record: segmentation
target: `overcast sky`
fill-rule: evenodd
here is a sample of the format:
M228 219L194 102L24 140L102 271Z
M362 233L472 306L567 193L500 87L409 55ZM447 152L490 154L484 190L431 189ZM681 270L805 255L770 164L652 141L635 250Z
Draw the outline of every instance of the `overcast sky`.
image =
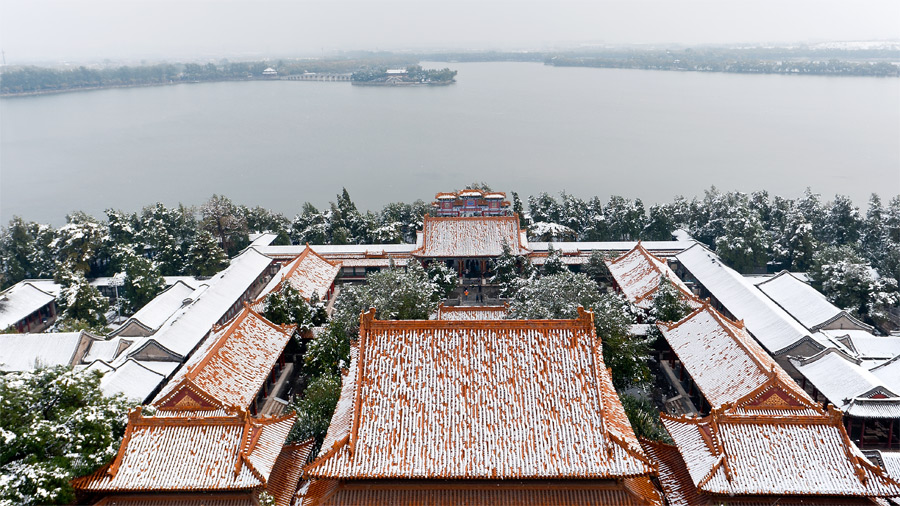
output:
M573 1L458 1L436 0L398 1L275 1L253 0L225 1L197 0L0 0L0 43L9 64L43 61L91 61L111 59L291 56L316 56L328 51L362 49L536 49L594 43L697 44L849 40L900 39L900 0L629 0L577 2Z

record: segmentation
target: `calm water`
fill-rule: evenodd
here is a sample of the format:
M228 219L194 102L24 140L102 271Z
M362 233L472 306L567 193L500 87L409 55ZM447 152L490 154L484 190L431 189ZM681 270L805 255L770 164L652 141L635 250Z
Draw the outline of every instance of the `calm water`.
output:
M515 190L524 195L565 190L581 197L619 195L642 198L647 203L670 200L675 194L699 195L710 186L747 191L762 189L789 197L799 196L807 185L827 196L843 192L862 205L873 190L886 197L900 193L900 82L896 79L737 75L547 67L528 63L450 64L459 71L458 84L446 87L405 89L354 87L346 83L276 82L205 83L0 99L0 219L5 224L15 213L31 220L60 223L69 211L80 209L98 215L107 207L135 210L151 202L199 204L214 193L226 194L239 203L263 205L293 216L305 200L324 206L345 185L361 208L377 209L389 201L409 201L483 180L502 190Z

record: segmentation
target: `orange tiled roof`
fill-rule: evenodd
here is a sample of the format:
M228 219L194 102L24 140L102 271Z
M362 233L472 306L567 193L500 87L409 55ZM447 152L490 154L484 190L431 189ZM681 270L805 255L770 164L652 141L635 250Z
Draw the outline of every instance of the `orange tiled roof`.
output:
M788 504L843 506L871 506L877 502L867 497L827 496L816 497L804 496L776 496L768 495L724 496L713 494L700 493L694 485L683 459L676 446L643 440L641 442L648 456L659 465L659 481L668 506L718 506L722 504L735 504L743 506L767 506Z
M354 348L350 370L345 375L340 399L319 457L306 469L309 476L320 478L408 478L479 479L605 478L647 475L653 471L639 447L605 368L591 313L581 310L578 320L430 321L376 321L373 308L362 316L359 345Z
M303 467L307 461L315 442L313 439L300 444L283 446L282 450L274 464L266 489L269 494L273 496L276 506L289 506L299 486L303 471Z
M280 417L252 418L244 410L222 417L187 418L167 417L143 417L139 407L130 413L125 435L115 460L90 475L72 480L75 489L87 492L125 492L222 491L244 490L266 485L277 457L296 417L292 414Z
M736 401L768 381L774 373L781 379L783 387L812 404L812 400L762 348L746 331L742 322L734 322L705 303L677 323L657 323L662 334L709 403L714 406Z
M513 254L527 254L531 252L522 242L517 216L477 217L454 217L444 218L430 217L426 215L423 226L423 246L412 253L416 256L434 258L465 257L495 257L501 255L504 244L508 244Z
M879 468L869 463L850 440L843 427L841 413L832 407L825 411L783 389L777 376L773 376L769 381L735 403L716 408L705 418L672 417L662 413L662 422L674 441L686 466L693 486L702 493L736 495L800 495L880 497L900 495L900 484L892 480Z
M438 320L501 320L506 319L508 312L508 305L498 306L445 306L441 303L438 308L437 317Z
M693 307L698 307L699 303L683 283L669 267L666 261L655 256L645 249L639 240L636 246L616 259L605 261L611 274L628 300L641 308L649 308L662 277L667 277L682 294L685 300Z
M201 411L229 407L247 408L257 394L293 333L294 327L273 324L248 307L225 326L215 329L201 348L197 350L154 400L153 405L162 410L181 411Z
M281 269L261 292L262 296L281 289L284 283L288 283L299 292L303 298L309 301L313 294L317 294L319 299L323 300L341 268L341 262L329 261L314 251L308 244L300 255Z
M647 476L620 480L506 480L502 481L488 480L454 482L435 480L315 480L305 485L298 497L297 506L369 506L393 504L441 506L525 506L552 505L560 506L598 504L615 506L662 505L662 500Z

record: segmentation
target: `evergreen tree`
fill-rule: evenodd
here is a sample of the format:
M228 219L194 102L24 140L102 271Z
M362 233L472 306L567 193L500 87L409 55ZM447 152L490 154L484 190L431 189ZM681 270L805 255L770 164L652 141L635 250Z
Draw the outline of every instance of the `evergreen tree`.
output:
M859 234L861 226L861 220L858 208L854 206L849 197L841 195L836 195L835 200L828 206L824 221L822 230L824 242L831 245L836 246L848 244L856 244L859 239Z
M302 212L296 216L291 226L291 240L296 244L330 244L329 221L328 217L321 213L311 203L306 202L303 206Z
M106 313L109 308L108 300L95 288L91 286L80 270L74 270L67 266L62 266L59 271L57 280L62 286L57 301L60 311L57 326L63 329L72 328L87 328L102 333L107 325Z
M133 314L149 302L165 289L165 282L157 266L154 262L127 249L122 249L117 255L117 261L125 275L123 286L123 307L126 313Z
M427 270L428 276L432 283L440 289L440 298L447 298L456 288L458 284L458 276L456 272L448 267L442 261L436 261L429 264Z
M77 212L67 216L67 224L57 230L56 238L52 244L57 261L61 264L65 264L87 276L93 268L98 267L99 253L104 246L107 235L107 228L92 217L82 212Z
M745 194L727 194L724 200L728 202L729 212L720 217L720 235L715 238L716 252L728 265L740 272L749 272L757 267L764 266L768 258L768 235L764 229L758 215L749 205Z
M198 233L194 242L189 248L187 258L188 256L189 269L192 274L198 276L212 276L228 266L228 259L224 251L213 236L209 232L204 230Z
M590 199L587 204L585 214L585 221L580 240L589 241L601 241L606 239L607 235L607 231L603 207L600 198L595 196Z
M297 331L309 330L313 327L323 325L327 320L327 313L323 304L318 300L318 296L314 295L308 303L299 292L288 283L284 283L281 289L268 295L264 302L264 307L261 313L263 317L274 323L284 325L284 324L297 325Z
M645 225L645 212L643 204L640 199L632 200L617 196L612 196L604 209L604 221L606 228L606 236L608 240L619 241L638 240Z
M524 230L528 230L528 225L523 205L517 193L518 192L511 192L513 199L512 205L513 207L513 213L517 215L518 217L520 229Z
M886 319L886 308L900 304L900 293L898 293L897 282L894 278L886 277L875 278L868 263L851 245L827 247L816 253L812 267L809 272L812 284L836 305L876 324Z
M568 270L562 259L561 251L557 250L550 244L548 247L548 255L543 267L542 272L543 275L551 275L560 273Z
M40 504L71 504L76 499L69 480L92 472L115 457L127 422L127 410L131 404L120 396L104 397L99 386L100 375L95 372L76 372L62 366L28 372L12 372L0 376L0 486L0 503L25 505Z
M288 437L288 441L301 442L313 438L317 441L313 451L318 452L326 434L335 408L340 396L341 386L341 377L335 374L329 373L312 378L303 396L296 399L293 405L294 410L297 415L297 419Z
M784 264L792 271L804 272L810 268L814 254L818 246L815 236L813 224L809 222L799 206L795 205L787 214L784 227L776 236L772 250L774 259Z
M596 250L592 252L587 264L582 268L582 272L589 277L600 286L610 283L611 279L611 274L606 263L606 262L610 257Z
M521 263L524 259L512 254L509 244L504 243L502 250L501 255L492 261L492 269L495 275L489 279L490 283L498 285L500 297L505 298L512 297L515 293L520 276L520 267Z
M889 248L889 243L887 229L885 222L884 211L880 197L874 193L870 196L866 218L862 225L860 241L860 245L863 253L871 260L874 265L879 266L883 258L888 254Z
M0 289L3 289L24 279L34 277L35 268L32 264L32 256L31 252L35 250L35 240L27 224L16 215L0 233L0 277Z
M643 230L640 235L642 240L663 241L671 240L672 234L677 228L675 224L673 214L669 205L663 204L650 206L647 220Z

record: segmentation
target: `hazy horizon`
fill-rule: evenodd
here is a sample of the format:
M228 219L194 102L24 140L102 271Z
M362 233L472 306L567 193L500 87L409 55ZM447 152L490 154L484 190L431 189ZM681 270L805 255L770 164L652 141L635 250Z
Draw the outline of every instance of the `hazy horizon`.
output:
M685 0L662 1L656 0L580 2L527 1L450 2L445 0L403 1L335 1L265 2L257 0L212 1L208 0L0 0L0 46L9 65L48 62L93 62L105 60L127 61L172 59L314 57L349 51L542 50L604 44L674 46L757 44L796 44L837 41L900 40L900 2L886 1L735 0L725 1Z

